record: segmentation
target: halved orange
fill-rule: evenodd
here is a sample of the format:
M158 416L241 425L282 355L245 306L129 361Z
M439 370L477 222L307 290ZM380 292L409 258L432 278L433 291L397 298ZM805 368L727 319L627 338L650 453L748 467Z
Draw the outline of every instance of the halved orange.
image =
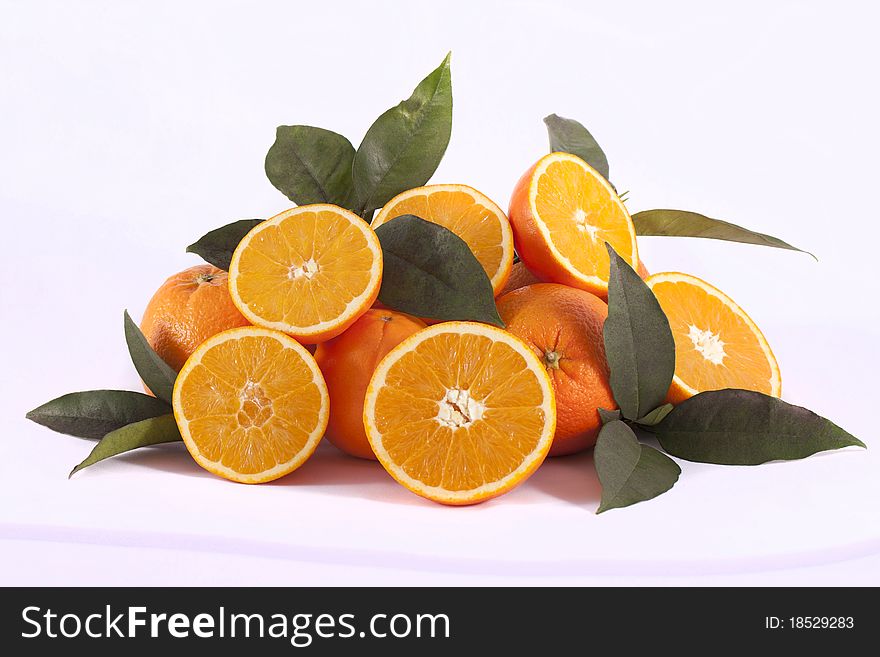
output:
M498 206L486 196L474 188L459 184L437 184L412 189L399 194L387 203L372 221L373 229L401 215L410 214L445 227L465 241L486 272L497 296L504 287L510 274L514 256L513 236L508 218Z
M552 443L556 422L556 408L552 384L544 366L525 342L502 329L471 322L447 322L428 327L404 340L377 365L365 397L364 426L375 455L392 477L414 493L443 504L460 505L476 503L509 491L528 477L542 463Z
M200 345L183 366L174 385L172 401L174 415L187 449L199 465L217 475L242 483L261 483L276 479L295 470L313 453L327 426L329 413L329 398L324 379L314 359L302 345L284 333L257 327L241 327L218 333Z
M607 299L609 260L605 241L636 270L639 262L634 225L625 206L607 180L581 159L569 153L555 152L542 158L521 177L514 190L509 207L509 216L513 230L517 253L528 268L541 279L580 288Z
M708 283L692 275L674 272L652 274L646 280L668 318L676 346L675 374L669 393L669 402L678 403L700 392L729 388L752 390L776 397L781 397L781 376L777 362L766 339L752 319L729 297Z
M294 207L257 225L241 240L232 257L229 272L230 295L237 308L253 324L282 331L307 344L319 343L338 335L355 322L376 300L381 282L383 264L381 246L373 230L358 215L329 203Z

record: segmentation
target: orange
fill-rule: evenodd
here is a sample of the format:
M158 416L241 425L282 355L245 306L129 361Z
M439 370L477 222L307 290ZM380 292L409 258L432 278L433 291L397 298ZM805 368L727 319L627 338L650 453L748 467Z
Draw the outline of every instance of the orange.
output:
M526 342L545 367L554 387L557 407L557 427L550 455L570 454L594 446L601 424L597 408L617 409L609 383L609 369L604 351L603 325L608 312L606 303L589 292L557 284L542 284L538 283L521 288L503 296L497 302L499 312L509 331Z
M543 157L522 176L515 188L510 203L509 214L518 254L527 267L539 278L580 288L607 299L609 259L605 244L609 243L622 258L637 269L639 262L634 226L627 210L608 182L582 159L568 153L556 152Z
M285 332L303 343L316 344L337 336L355 322L377 299L382 277L382 253L378 239L366 222L352 212L331 204L315 204L293 208L257 225L241 241L232 256L229 273L230 293L234 304L252 324Z
M203 341L221 331L250 324L231 301L227 283L227 272L208 264L204 264L186 269L168 278L152 297L145 309L140 327L150 345L164 361L176 370L180 370L186 360Z
M449 229L465 241L488 275L496 296L504 286L510 273L514 255L512 231L507 217L499 207L482 193L466 185L454 184L437 184L411 189L400 194L387 203L372 221L372 227L376 228L398 216L411 214Z
M357 457L376 460L365 432L363 422L364 400L370 379L377 365L385 355L406 338L425 327L425 323L416 318L390 310L370 309L342 334L318 346L315 357L327 384L331 402L329 421L326 436L334 445L349 454Z
M760 392L776 397L781 397L781 377L779 367L766 339L751 318L731 299L721 291L695 276L673 272L654 274L647 279L647 283L654 293L669 320L676 346L675 376L669 391L668 402L678 403L700 392L728 388L738 388Z
M187 449L200 466L217 475L240 483L260 483L276 479L298 468L314 451L328 425L329 399L326 385L314 359L301 344L281 332L255 327L242 327L219 333L202 344L185 363L175 383L172 400L174 415Z
M444 504L460 505L476 503L501 494L521 483L542 463L550 447L556 422L555 400L547 370L529 346L507 331L474 322L444 322L424 329L400 343L377 365L365 397L364 426L375 455L391 476L414 493Z
M521 260L513 264L510 276L504 288L499 295L499 297L504 295L514 290L543 281L529 270ZM646 279L650 275L641 259L637 268L637 272L642 279Z

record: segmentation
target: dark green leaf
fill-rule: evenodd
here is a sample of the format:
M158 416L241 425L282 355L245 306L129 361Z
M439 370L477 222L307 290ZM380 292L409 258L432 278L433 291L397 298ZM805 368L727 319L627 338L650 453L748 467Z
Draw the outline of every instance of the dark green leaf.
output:
M602 497L597 513L601 513L610 509L624 507L653 498L671 489L678 479L681 471L674 461L652 447L639 443L633 431L620 420L606 423L600 431L594 452L594 462L602 488Z
M551 152L559 151L574 154L586 162L602 175L607 181L609 177L609 165L606 156L597 142L588 130L580 122L552 114L544 118L548 132Z
M120 390L95 390L70 393L52 400L34 409L26 414L26 418L60 433L83 438L99 439L111 431L131 423L168 413L171 409L167 403L154 397L137 392Z
M381 115L370 127L356 153L353 166L353 182L360 210L370 212L382 206L400 192L423 185L430 179L442 159L450 138L452 119L452 94L449 53L438 68L421 81L410 97Z
M674 406L667 403L654 409L641 418L636 420L637 424L650 427L659 423L673 410Z
M663 404L673 377L675 364L675 345L668 321L653 293L635 271L606 243L610 259L608 302L608 315L604 327L604 343L610 371L610 382L613 394L624 418L635 421Z
M603 408L598 408L597 410L603 425L613 421L620 420L621 416L620 410L616 409L612 410L608 410Z
M202 236L199 240L187 247L186 251L197 254L207 262L223 270L228 270L232 255L241 240L252 228L261 223L261 219L246 219L233 222L211 231Z
M159 356L152 348L139 328L133 321L126 310L124 316L124 326L125 336L131 358L138 373L145 384L157 397L171 404L173 386L176 378L176 372L166 363Z
M814 255L767 234L755 232L728 222L710 218L694 212L666 209L657 209L635 213L632 217L636 232L640 236L669 236L705 238L765 246L802 252L810 255L815 259Z
M760 393L745 390L727 389L700 393L679 404L654 430L662 446L668 453L687 460L728 465L756 465L775 460L791 460L804 458L817 452L851 446L865 447L864 443L833 423L809 410Z
M265 160L265 171L271 183L297 205L317 203L329 203L349 207L352 196L352 167L355 151L348 139L332 131L310 126L296 125L277 127L275 143L270 147Z
M503 327L495 305L492 286L483 268L463 240L446 228L411 215L402 215L377 227L376 232L382 247L384 263L383 279L378 299L388 307L416 316L441 320L469 320L483 322Z
M126 425L107 434L98 442L86 459L79 464L70 472L70 476L82 469L110 457L142 447L182 440L173 415L167 414Z

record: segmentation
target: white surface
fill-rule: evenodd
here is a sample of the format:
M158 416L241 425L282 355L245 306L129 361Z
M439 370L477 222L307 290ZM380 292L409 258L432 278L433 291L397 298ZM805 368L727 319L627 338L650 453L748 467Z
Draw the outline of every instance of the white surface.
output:
M0 461L0 583L561 584L880 584L880 449L875 445L878 320L876 284L878 99L875 81L877 12L867 3L764 2L709 9L702 3L469 2L457 3L0 3L0 209L4 233L0 273L3 457ZM434 181L471 183L505 206L516 178L547 149L542 117L551 111L583 120L608 152L614 183L630 192L629 209L689 208L775 234L820 256L819 264L800 254L703 241L644 239L640 248L651 271L678 269L706 277L739 301L764 330L781 363L786 398L827 415L873 447L826 454L798 462L737 469L686 463L673 491L649 503L594 516L599 491L588 454L549 462L519 490L475 508L444 508L419 499L394 483L378 465L346 458L327 445L299 471L275 484L251 488L219 480L200 470L179 447L157 448L92 467L68 482L66 474L91 446L25 422L24 411L67 391L103 387L139 388L122 340L122 308L138 317L152 292L170 273L199 262L183 248L205 231L236 218L268 216L290 205L263 176L262 161L278 123L309 123L341 131L356 143L375 116L405 95L452 48L455 121L452 142Z

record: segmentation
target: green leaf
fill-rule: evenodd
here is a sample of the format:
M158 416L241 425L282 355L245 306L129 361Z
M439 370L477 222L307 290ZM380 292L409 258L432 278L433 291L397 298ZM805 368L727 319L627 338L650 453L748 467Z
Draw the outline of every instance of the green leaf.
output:
M132 362L141 378L150 390L159 398L171 404L173 387L177 374L152 348L139 328L133 321L126 310L124 316L124 326L125 336Z
M492 285L483 268L463 240L446 228L411 215L401 215L375 228L382 247L384 263L383 278L378 298L385 306L416 316L441 320L469 320L504 326L495 306Z
M604 327L604 340L606 355L610 370L610 382L613 394L624 418L635 421L663 404L673 377L675 365L675 345L668 321L653 293L635 271L606 243L610 259L608 302L608 314Z
M107 434L97 443L86 459L79 464L70 472L70 476L82 469L110 457L142 447L182 440L173 414L167 414L126 425Z
M195 253L214 266L224 270L228 270L232 255L241 240L252 228L261 223L262 219L246 219L230 223L207 233L194 243L187 247L186 252Z
M349 140L340 134L320 128L302 125L279 126L276 131L276 139L267 153L265 161L265 172L271 183L297 205L317 203L329 203L349 207L352 194L352 167L355 151Z
M809 410L757 392L733 389L700 393L679 404L654 430L664 450L673 455L691 461L732 465L756 465L775 460L791 460L804 458L817 452L851 446L865 447L864 443L830 421Z
M635 422L642 426L649 427L654 426L660 422L673 410L674 406L668 403L656 408Z
M596 408L600 418L603 425L613 421L620 420L621 418L621 414L619 409L609 410L602 408Z
M574 120L551 114L543 119L548 131L551 152L559 151L574 154L586 162L602 175L605 179L609 179L609 164L606 156L593 136L582 124Z
M620 420L606 423L600 431L594 451L594 462L602 488L602 497L597 513L634 504L651 499L671 489L678 479L681 471L679 466L664 454L650 446L639 443L633 431Z
M356 153L353 165L353 183L360 211L370 213L401 192L424 184L430 179L443 157L451 135L452 115L452 93L450 67L451 52L435 70L419 83L410 97L381 115L370 127Z
M55 431L82 438L99 439L109 432L131 423L169 413L171 409L167 403L154 397L137 392L120 390L93 390L70 393L52 400L28 412L26 418Z
M797 251L807 254L816 259L814 255L767 234L759 233L725 221L710 218L694 212L666 209L656 209L635 213L632 217L637 236L661 236L696 237L744 243Z

